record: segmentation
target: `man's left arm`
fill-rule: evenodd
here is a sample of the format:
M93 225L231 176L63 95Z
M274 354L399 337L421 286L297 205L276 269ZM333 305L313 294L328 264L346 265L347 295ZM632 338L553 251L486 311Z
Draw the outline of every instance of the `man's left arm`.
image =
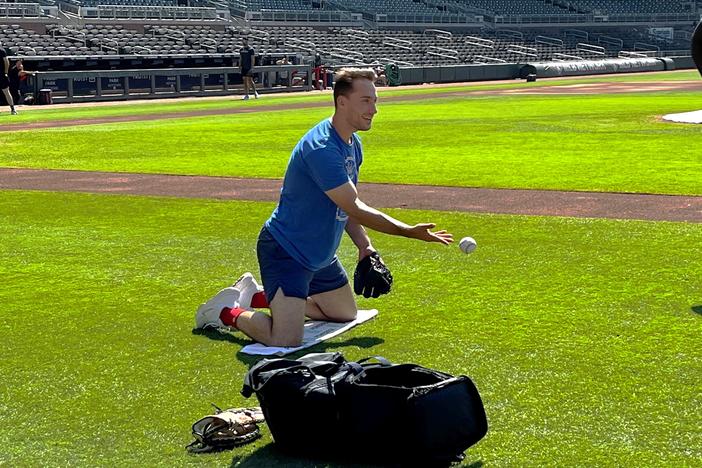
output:
M345 229L347 233L359 250L359 261L374 252L375 252L370 239L365 229L358 221L351 217L349 217Z

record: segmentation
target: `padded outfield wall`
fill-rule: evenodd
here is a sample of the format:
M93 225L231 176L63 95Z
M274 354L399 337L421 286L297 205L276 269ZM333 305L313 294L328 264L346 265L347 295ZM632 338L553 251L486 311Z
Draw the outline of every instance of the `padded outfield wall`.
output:
M128 100L173 97L227 95L240 94L242 86L238 68L218 67L214 68L177 68L146 70L106 70L54 72L40 72L30 79L28 92L36 96L46 95L50 89L55 103ZM694 68L691 57L668 57L664 58L637 58L560 62L548 62L416 67L399 67L397 85L412 85L430 83L449 83L519 79L529 79L623 73L663 71ZM256 76L260 91L270 93L308 91L312 89L312 68L308 65L258 66ZM299 77L296 83L289 77Z
M663 71L695 68L691 57L682 57L647 58L588 60L561 62L540 62L517 64L460 65L456 66L424 67L400 67L400 84L407 85L430 83L444 83L474 81L484 81L514 79L525 79L532 74L536 78L547 78L563 76L580 76L605 74Z

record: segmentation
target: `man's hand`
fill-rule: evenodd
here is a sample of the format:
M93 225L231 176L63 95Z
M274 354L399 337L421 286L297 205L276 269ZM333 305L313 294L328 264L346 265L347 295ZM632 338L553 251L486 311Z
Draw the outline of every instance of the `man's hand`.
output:
M447 245L453 242L453 235L444 230L433 232L430 230L437 226L433 223L420 223L422 224L417 224L406 229L405 233L407 237L413 238L429 242L438 242Z
M447 245L453 242L453 236L445 230L430 232L436 225L432 223L424 223L410 226L387 215L365 204L359 199L356 187L349 181L336 188L326 191L325 194L340 208L362 225L380 232L423 240L429 242L436 242Z
M368 247L361 249L359 249L359 258L358 260L360 261L366 257L376 252L376 251L372 246L368 246Z

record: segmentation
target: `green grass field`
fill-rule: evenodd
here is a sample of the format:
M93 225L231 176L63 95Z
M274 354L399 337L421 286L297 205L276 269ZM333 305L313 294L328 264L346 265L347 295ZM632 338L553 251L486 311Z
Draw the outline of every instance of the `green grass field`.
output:
M702 194L700 174L702 163L697 149L702 143L702 136L695 126L659 122L655 116L702 107L702 92L664 92L654 93L597 96L478 96L429 99L415 102L381 103L372 131L363 134L366 159L363 169L363 181L484 187L681 194ZM0 166L279 178L283 173L291 150L300 135L313 124L330 115L330 108L309 109L63 128L28 132L0 133ZM203 110L216 103L204 102ZM112 112L112 108L88 110ZM412 167L411 171L396 170L401 167ZM279 100L301 100L298 96ZM318 95L306 99L319 100Z
M150 102L137 101L115 104L80 107L74 107L69 110L61 109L42 108L40 112L24 112L12 118L12 122L33 122L144 114L161 114L199 110L208 110L227 109L239 107L264 107L274 105L310 102L325 102L329 100L328 95L312 93L312 95L284 94L266 95L264 100L243 102L236 97L188 100L178 100ZM529 87L534 88L564 84L569 85L579 83L669 81L689 81L698 79L698 73L691 71L676 71L674 72L656 72L603 77L582 77L575 79L551 79L530 83L518 82L497 84L488 82L469 85L465 84L435 88L430 87L417 89L389 88L380 89L379 94L383 97L424 94L432 94L456 91L497 90Z
M359 299L359 307L378 307L379 317L312 351L340 350L351 360L379 354L395 362L413 362L472 378L481 390L491 426L487 437L468 451L464 466L698 466L702 459L702 392L702 287L698 278L701 224L515 216L389 209L389 213L407 222L431 221L459 236L472 235L480 245L475 253L378 234L372 236L397 279L393 293L378 300ZM0 190L0 273L5 280L0 292L0 466L344 466L331 461L287 457L275 451L268 430L256 444L211 455L188 455L183 447L190 441L190 424L211 411L210 402L229 407L256 404L239 395L244 374L255 360L237 352L249 341L242 335L192 331L196 306L248 269L258 275L254 248L257 232L275 205L264 203ZM373 130L363 136L366 157L361 173L362 181L427 183L450 185L701 194L698 128L658 123L654 115L700 108L702 93L656 93L637 95L574 97L477 97L382 104ZM329 109L317 109L0 134L0 166L263 177L281 177L291 147L306 127L329 114ZM347 268L352 269L356 251L346 238L338 254ZM36 118L72 118L71 111L36 111Z
M699 430L701 400L698 378L702 370L702 289L699 284L697 262L702 233L697 225L660 223L392 211L408 221L431 220L457 233L471 232L482 244L473 256L465 256L456 249L378 235L375 242L395 271L396 292L378 301L362 300L360 306L377 306L382 314L374 321L328 343L325 348L342 350L350 359L378 353L396 361L412 361L473 377L482 392L491 424L489 436L469 452L468 461L494 466L613 464L635 466L694 464L702 454ZM40 193L4 193L0 206L4 287L1 291L3 359L0 367L4 384L0 418L13 423L2 429L3 461L9 465L71 464L135 466L201 464L224 465L247 455L267 466L268 437L251 447L209 456L187 456L183 449L189 438L189 424L209 410L209 402L234 406L249 404L238 393L244 373L253 360L236 353L246 341L241 334L204 336L192 332L194 306L255 263L254 243L258 228L273 207L267 204ZM347 267L352 266L355 250L345 241L340 254ZM304 460L288 460L293 466L308 466Z

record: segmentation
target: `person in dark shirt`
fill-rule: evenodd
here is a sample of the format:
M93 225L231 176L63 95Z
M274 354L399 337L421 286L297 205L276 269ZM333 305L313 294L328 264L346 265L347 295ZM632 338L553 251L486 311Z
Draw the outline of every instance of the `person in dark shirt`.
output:
M691 50L693 59L696 66L701 76L702 74L702 20L697 26L693 34L691 44Z
M4 48L0 41L0 90L4 95L7 102L10 108L12 116L17 114L12 96L10 92L10 82L8 76L10 68L10 64L7 53Z
M249 88L253 91L255 99L258 99L259 95L256 90L253 80L253 69L255 65L255 50L248 45L248 38L242 38L243 45L239 52L240 54L240 70L243 81L245 94L243 98L245 100L249 99Z
M9 86L12 97L15 104L21 104L23 95L22 90L22 84L27 78L27 76L35 75L35 73L25 71L22 59L17 59L13 67L9 69L8 75L10 86Z
M323 64L321 56L319 53L316 53L314 59L313 65L314 85L314 89L324 89L327 87L322 83L324 73L323 68Z

